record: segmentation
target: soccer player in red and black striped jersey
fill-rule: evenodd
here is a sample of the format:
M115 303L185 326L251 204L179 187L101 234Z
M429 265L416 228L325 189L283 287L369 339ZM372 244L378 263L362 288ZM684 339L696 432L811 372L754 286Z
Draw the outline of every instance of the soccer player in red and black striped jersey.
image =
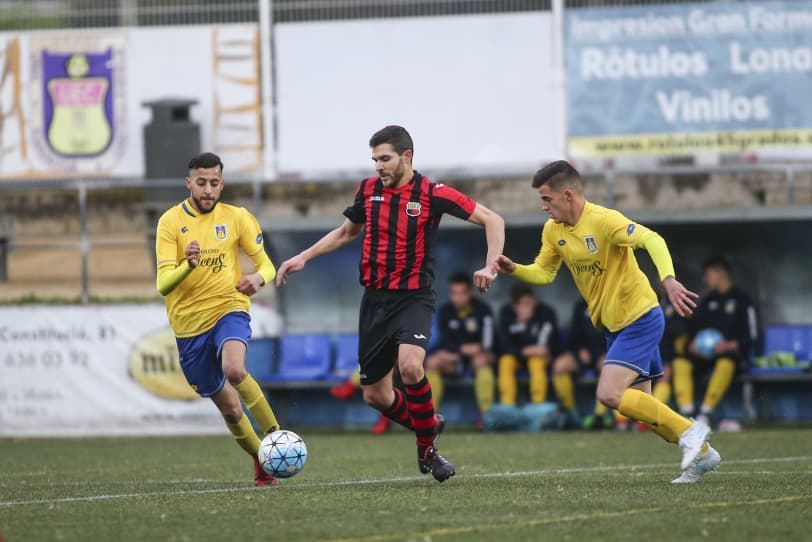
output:
M496 277L494 263L502 251L504 243L504 222L500 216L453 188L432 181L412 169L413 143L407 131L401 126L387 126L374 134L369 143L377 175L361 181L356 192L354 203L344 211L345 221L306 250L282 263L277 274L277 285L284 284L288 274L300 271L313 258L340 248L364 233L360 266L360 282L366 289L361 305L359 323L359 361L364 401L394 421L415 432L417 438L418 466L424 474L431 472L435 479L442 482L455 474L455 467L437 453L436 438L444 422L434 411L431 388L423 369L435 304L433 258L434 239L442 215L446 213L485 227L488 250L484 267L474 273L474 285L485 292ZM406 389L404 393L392 386L392 373L396 362Z

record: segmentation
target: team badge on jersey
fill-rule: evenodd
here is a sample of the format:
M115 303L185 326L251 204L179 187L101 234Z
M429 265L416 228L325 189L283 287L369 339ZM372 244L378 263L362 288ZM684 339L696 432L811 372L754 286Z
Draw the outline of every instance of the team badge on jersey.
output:
M724 310L726 314L733 315L736 311L736 300L734 299L729 299L725 304Z
M471 333L475 333L477 332L479 327L478 322L476 318L469 318L465 320L465 327L467 332Z
M186 226L182 226L181 230L180 230L182 234L184 234L188 232L188 228Z
M421 211L421 204L418 202L411 202L411 201L406 204L405 210L407 215L415 217L420 215Z
M598 252L598 247L594 235L584 237L585 245L587 250L590 254L594 254Z
M562 246L562 247L566 244L566 240L562 239L561 238L558 242L558 246Z
M228 235L227 228L225 224L219 224L215 226L215 236L218 240L223 241L227 240Z

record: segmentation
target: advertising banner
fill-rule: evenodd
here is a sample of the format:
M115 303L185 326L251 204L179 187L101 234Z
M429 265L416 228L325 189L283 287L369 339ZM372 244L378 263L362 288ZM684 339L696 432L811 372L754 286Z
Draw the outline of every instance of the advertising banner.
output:
M0 309L0 437L53 436L196 434L225 433L226 429L216 407L207 399L200 399L186 382L180 369L175 341L163 305L125 306L7 307Z
M576 156L659 155L692 154L699 152L737 153L748 150L812 146L812 107L808 106L812 79L812 1L778 1L774 2L729 2L609 8L567 9L565 23L566 65L568 104L568 144L570 153Z

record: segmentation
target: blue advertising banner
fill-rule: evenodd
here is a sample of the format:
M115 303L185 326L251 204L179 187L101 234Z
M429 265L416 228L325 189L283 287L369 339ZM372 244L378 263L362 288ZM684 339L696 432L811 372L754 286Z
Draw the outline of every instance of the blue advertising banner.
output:
M681 4L641 7L567 9L565 25L568 107L568 143L571 154L579 156L656 155L692 154L698 152L738 152L763 148L812 146L812 1L794 1Z

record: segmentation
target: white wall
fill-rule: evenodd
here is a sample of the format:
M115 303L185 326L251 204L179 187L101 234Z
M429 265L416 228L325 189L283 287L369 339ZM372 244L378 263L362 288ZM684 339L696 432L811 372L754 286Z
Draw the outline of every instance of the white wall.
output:
M422 170L463 168L472 172L490 169L525 171L547 158L561 156L564 135L555 133L550 13L535 13L280 24L275 26L278 141L277 167L280 172L312 176L334 171L372 172L367 143L372 133L387 124L405 125L415 140L415 165Z

